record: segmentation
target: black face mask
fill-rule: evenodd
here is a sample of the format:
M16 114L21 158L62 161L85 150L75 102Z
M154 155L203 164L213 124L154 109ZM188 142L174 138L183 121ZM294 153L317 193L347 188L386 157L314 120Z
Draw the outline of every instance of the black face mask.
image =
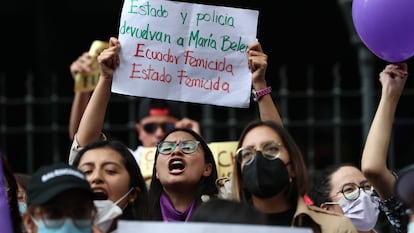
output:
M256 196L260 198L269 198L274 196L280 193L289 183L289 177L288 172L286 166L283 161L278 158L273 160L266 159L262 154L261 151L257 151L256 156L250 164L246 164L243 168L242 173L244 183L244 187L247 191Z

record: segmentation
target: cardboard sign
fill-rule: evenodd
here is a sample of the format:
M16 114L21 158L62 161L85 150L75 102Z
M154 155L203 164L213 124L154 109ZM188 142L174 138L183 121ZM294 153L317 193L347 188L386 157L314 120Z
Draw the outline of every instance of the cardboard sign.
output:
M125 0L120 20L118 38L121 44L120 57L120 65L115 71L112 87L112 92L128 95L216 105L234 107L248 107L250 103L251 75L248 65L247 46L256 40L258 16L258 11L254 10L171 1L159 0L142 1L138 0Z
M237 224L213 223L187 222L158 222L150 221L152 222L142 221L133 221L119 220L118 225L117 232L128 233L144 232L159 233L211 233L215 232L236 233L276 233L312 233L313 231L309 228L297 228L277 226L259 225Z

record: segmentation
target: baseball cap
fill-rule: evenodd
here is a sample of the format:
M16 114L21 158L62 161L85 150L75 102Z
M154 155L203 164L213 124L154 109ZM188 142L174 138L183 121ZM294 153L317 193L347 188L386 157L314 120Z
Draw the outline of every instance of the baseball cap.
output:
M398 173L398 177L395 186L395 193L400 200L405 204L411 207L414 203L414 164L408 166L404 168Z
M29 183L27 187L27 201L29 205L32 204L41 205L46 203L53 198L59 194L67 190L74 189L84 190L85 195L89 195L92 200L93 193L89 183L86 179L84 174L75 168L63 163L54 164L45 166L38 169L31 177Z
M140 121L143 117L158 115L171 116L181 120L182 116L180 106L181 105L177 102L167 100L159 99L143 98L145 99L141 99L141 100L138 112L138 116L137 121Z

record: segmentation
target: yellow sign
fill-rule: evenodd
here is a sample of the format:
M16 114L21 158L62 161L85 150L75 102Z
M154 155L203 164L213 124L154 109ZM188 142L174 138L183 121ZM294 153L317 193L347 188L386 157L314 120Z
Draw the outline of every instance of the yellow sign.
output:
M91 72L90 72L86 74L80 74L80 73L75 76L75 82L74 91L77 92L86 92L94 90L97 84L99 77L99 69L97 59L97 55L98 57L99 53L109 46L108 42L101 41L97 40L95 40L91 45L89 52L90 57L91 55L92 61L91 68Z
M225 177L231 177L233 168L235 153L237 146L238 141L229 141L227 142L214 142L208 144L213 153L215 160L218 172L218 178ZM140 163L140 167L143 177L150 178L152 175L154 160L156 149L155 147L145 147L143 149Z

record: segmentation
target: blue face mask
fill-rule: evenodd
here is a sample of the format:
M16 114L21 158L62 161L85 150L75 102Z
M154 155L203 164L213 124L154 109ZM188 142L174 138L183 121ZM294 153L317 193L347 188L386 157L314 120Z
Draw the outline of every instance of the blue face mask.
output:
M18 203L18 208L21 216L24 212L26 212L27 206L28 205L24 202L20 201Z
M35 220L33 217L32 219L37 226L38 228L38 233L91 233L92 231L92 221L88 220L84 220L86 221L81 225L85 225L85 226L81 228L74 225L73 220L69 218L65 219L63 224L59 227L55 228L47 227L44 222L43 220ZM48 225L52 225L56 222L60 222L60 220L44 220L48 222Z

